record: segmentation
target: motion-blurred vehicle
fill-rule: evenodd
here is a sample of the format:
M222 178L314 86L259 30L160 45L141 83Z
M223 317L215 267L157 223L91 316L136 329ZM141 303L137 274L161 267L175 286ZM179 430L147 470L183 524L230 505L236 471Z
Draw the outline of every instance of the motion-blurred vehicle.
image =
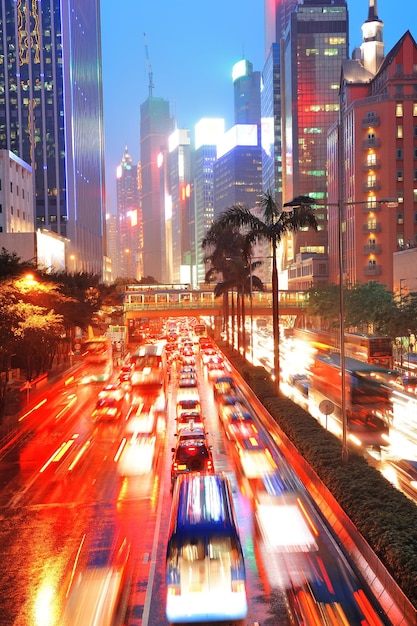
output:
M201 356L202 360L205 365L214 357L218 356L218 353L216 349L211 347L212 348L206 347L208 348L201 348Z
M178 384L180 388L194 387L197 387L197 380L196 376L189 372L185 372L187 373L180 373L178 381Z
M178 432L185 428L204 428L204 424L202 416L200 411L183 411L176 419L176 428Z
M237 458L244 474L248 479L258 478L277 469L277 466L270 452L261 439L258 433L253 433L248 437L244 436L235 440L234 446Z
M177 442L183 442L189 440L199 440L206 441L206 435L208 434L203 428L199 427L194 427L193 423L188 427L186 427L179 430L175 435L178 439L177 438Z
M207 368L207 375L210 382L215 380L224 374L224 364L222 360L216 359L217 360L209 361L206 366Z
M228 376L220 376L214 380L213 391L215 399L217 399L221 396L227 394L232 394L237 392L236 384L232 377Z
M125 395L125 391L120 384L108 384L99 392L98 397L99 399L110 398L114 398L117 402L123 399Z
M133 367L131 364L127 364L122 366L118 377L120 382L130 382L132 373Z
M229 624L239 622L247 616L246 578L243 553L239 537L230 485L226 477L221 475L192 474L179 476L174 489L169 528L166 564L166 617L170 624L223 622Z
M193 396L185 396L178 399L176 411L177 417L180 417L182 413L192 412L196 412L201 413L201 406L200 402L199 397Z
M122 415L122 402L112 397L105 397L98 400L96 406L91 415L92 421L96 423L98 422L102 422L119 420Z
M231 422L246 421L252 421L252 415L245 405L239 402L232 404L219 404L219 416L222 422L224 427Z
M96 549L89 554L88 565L84 570L77 573L72 580L61 622L63 626L114 626L124 623L127 599L130 587L129 557L130 546L125 539L117 550L109 549Z
M173 455L171 469L171 484L174 485L176 479L179 474L198 472L205 472L210 474L214 473L214 468L211 447L207 444L205 440L197 439L189 439L187 440L178 442L176 447L172 449Z
M417 376L410 376L404 375L402 376L398 376L393 382L394 386L406 392L415 394L417 391Z

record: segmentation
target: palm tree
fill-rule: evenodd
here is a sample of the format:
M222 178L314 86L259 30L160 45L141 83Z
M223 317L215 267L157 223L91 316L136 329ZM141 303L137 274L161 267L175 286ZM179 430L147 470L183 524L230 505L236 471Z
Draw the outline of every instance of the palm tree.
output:
M263 283L253 272L262 262L251 262L252 248L246 237L233 228L219 228L215 221L202 242L203 249L209 249L210 253L204 257L205 262L211 262L205 278L207 283L218 279L220 273L224 279L216 284L214 292L215 297L223 295L223 307L224 325L229 333L228 316L229 318L229 292L232 292L232 333L234 337L235 307L233 293L236 289L236 312L238 332L238 350L242 347L244 356L246 352L245 317L245 295L251 294L253 290L263 291ZM231 339L228 333L227 340Z
M272 275L271 280L272 284L274 353L274 367L276 390L279 394L279 374L280 370L279 357L279 304L277 254L277 248L284 235L297 231L301 228L307 227L317 230L317 220L312 207L316 202L308 196L300 196L294 199L288 208L280 208L275 201L271 191L264 192L259 203L263 210L263 220L256 216L249 208L239 205L232 206L224 211L216 220L216 229L228 228L237 229L243 228L249 246L258 241L267 241L271 244L272 260Z

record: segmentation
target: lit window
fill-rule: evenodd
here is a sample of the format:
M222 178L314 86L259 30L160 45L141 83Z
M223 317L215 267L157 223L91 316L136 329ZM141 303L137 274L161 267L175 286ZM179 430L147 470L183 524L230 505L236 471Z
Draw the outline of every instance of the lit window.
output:
M403 115L403 104L401 103L397 103L396 108L396 117L402 117Z
M397 135L396 133L397 138L403 138L403 126L401 125L397 125Z

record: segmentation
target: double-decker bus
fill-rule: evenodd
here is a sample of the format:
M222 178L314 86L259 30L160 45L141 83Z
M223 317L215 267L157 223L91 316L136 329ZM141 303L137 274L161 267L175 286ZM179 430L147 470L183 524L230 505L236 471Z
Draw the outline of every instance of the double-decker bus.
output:
M130 379L131 385L134 386L161 387L165 389L167 377L167 360L165 346L164 342L157 342L153 344L146 344L141 346L132 354L130 358L133 368Z
M346 332L344 336L344 341L345 355L358 360L387 369L393 368L393 343L390 337L368 334ZM337 333L322 330L310 329L297 329L294 329L294 338L309 343L311 347L320 353L325 353L340 352L340 338Z
M83 382L103 382L109 380L113 372L113 354L111 338L106 336L101 336L97 337L93 337L84 341L82 345L81 356L85 366L83 374Z
M345 384L347 432L348 439L358 445L371 446L387 446L389 442L389 424L392 419L393 406L392 401L392 389L389 384L390 373L385 369L347 357L345 361ZM340 354L334 353L326 355L316 355L310 369L309 408L312 414L319 418L318 407L323 400L330 400L334 406L334 410L329 417L343 428L342 393Z
M226 475L197 473L178 476L174 489L171 512L166 561L166 616L170 623L226 621L244 619L247 614L247 603L244 559L236 522L230 486Z

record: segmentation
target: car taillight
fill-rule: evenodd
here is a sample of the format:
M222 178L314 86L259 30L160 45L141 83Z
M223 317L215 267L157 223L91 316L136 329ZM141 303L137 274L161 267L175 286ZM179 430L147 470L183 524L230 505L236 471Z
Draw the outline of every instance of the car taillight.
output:
M167 586L167 595L170 596L177 596L181 595L181 590L180 585L176 585L172 584Z
M245 593L245 585L244 581L240 580L232 580L231 586L232 590L232 592L239 593Z
M208 460L207 463L207 467L208 469L212 469L213 468L213 464L211 460Z
M173 471L177 471L178 469L178 463L176 462L174 462L172 466Z

